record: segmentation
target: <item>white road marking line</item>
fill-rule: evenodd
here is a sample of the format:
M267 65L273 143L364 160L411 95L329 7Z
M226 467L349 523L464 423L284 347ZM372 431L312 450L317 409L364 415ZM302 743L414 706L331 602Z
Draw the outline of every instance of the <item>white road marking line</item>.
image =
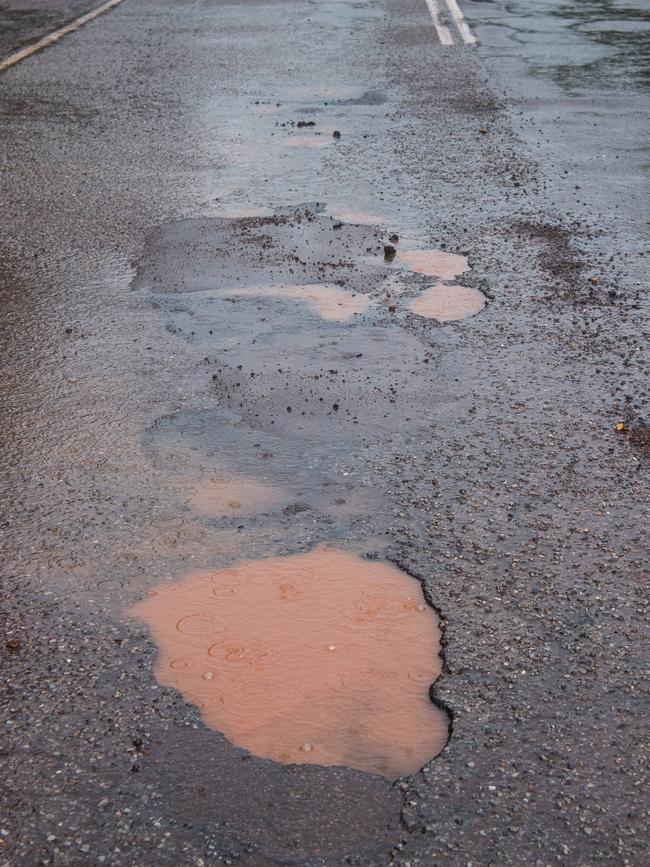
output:
M446 4L460 34L465 44L475 44L477 40L475 36L472 33L463 14L458 5L457 0L445 0Z
M451 46L454 44L452 34L446 25L442 23L440 16L440 12L437 0L425 0L427 6L429 10L438 36L442 45Z
M35 53L55 43L68 34L78 29L98 16L123 2L123 0L109 0L95 9L83 15L67 25L51 33L32 44L20 50L0 61L0 72L1 72L25 59Z

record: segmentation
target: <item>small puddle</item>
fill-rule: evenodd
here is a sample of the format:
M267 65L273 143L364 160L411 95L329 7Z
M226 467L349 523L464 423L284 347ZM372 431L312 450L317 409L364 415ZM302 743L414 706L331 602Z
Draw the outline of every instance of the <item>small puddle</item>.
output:
M423 291L420 297L411 301L408 307L412 312L424 317L435 319L440 322L461 320L476 314L485 307L485 296L480 292L472 288L459 285L448 285L439 283Z
M449 253L439 250L410 250L408 251L400 251L397 258L398 262L407 266L410 270L428 276L435 276L445 280L450 280L469 270L467 257L457 254Z
M186 700L199 708L206 726L223 732L230 742L275 762L343 766L382 774L391 780L415 772L443 749L448 735L447 715L430 701L429 688L441 672L438 616L425 602L419 582L389 563L365 560L353 554L322 546L306 554L241 562L229 569L191 574L180 583L160 587L128 612L146 623L159 648L155 671L157 681L180 691Z
M291 501L290 495L280 488L238 476L225 474L221 476L193 484L193 492L186 503L197 512L208 517L223 517L237 515L248 515L274 509L287 504Z
M289 98L300 99L345 99L357 96L361 93L361 88L354 86L348 86L342 85L334 86L312 85L301 85L288 88L286 93Z
M219 215L223 218L235 219L256 218L270 218L274 214L273 210L267 207L259 206L235 206L224 209Z
M333 139L330 137L321 136L317 137L311 136L292 136L287 140L287 144L292 147L311 148L322 148L332 143Z
M344 207L334 207L328 208L328 212L333 218L342 222L350 224L374 226L380 226L385 225L389 222L386 218L364 212L354 210Z
M365 312L370 302L369 296L361 294L353 295L334 285L326 284L306 284L304 285L280 285L249 287L234 287L226 290L229 296L246 296L259 297L272 296L291 299L309 303L324 320L341 322Z

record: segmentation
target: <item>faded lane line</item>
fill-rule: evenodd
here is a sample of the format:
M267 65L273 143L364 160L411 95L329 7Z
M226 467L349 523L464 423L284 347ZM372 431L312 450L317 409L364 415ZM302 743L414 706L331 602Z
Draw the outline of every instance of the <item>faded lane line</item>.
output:
M457 0L445 0L446 4L460 34L463 40L467 44L474 44L477 42L476 37L472 33L463 14L458 5Z
M442 45L451 46L454 44L452 36L450 31L446 25L442 23L440 16L440 12L437 0L425 0L427 6L429 10L438 36Z
M34 43L20 50L0 61L0 72L1 72L27 58L37 52L55 43L68 34L78 29L98 16L123 2L123 0L109 0L95 9L83 15L67 25L53 32Z

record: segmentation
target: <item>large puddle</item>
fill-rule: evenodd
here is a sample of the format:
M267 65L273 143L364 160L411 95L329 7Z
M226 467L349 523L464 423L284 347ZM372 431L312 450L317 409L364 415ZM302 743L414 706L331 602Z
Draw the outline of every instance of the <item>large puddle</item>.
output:
M419 582L389 563L366 560L342 550L320 547L306 554L241 562L228 569L190 574L183 582L158 588L129 612L146 622L159 648L155 674L160 683L174 688L200 709L205 725L222 732L234 744L276 762L343 766L378 773L392 779L417 771L443 748L448 734L447 715L430 701L429 688L441 672L439 624L435 612L426 605Z

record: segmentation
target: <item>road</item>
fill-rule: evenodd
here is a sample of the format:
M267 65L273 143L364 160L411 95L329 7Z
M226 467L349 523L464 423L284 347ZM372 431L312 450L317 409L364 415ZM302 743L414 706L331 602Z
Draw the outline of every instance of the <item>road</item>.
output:
M425 0L127 1L0 75L2 422L2 573L0 865L464 865L641 865L647 863L647 616L649 463L647 236L648 3L644 2L460 2L477 45L465 45L448 11L438 21L454 42L444 46ZM360 557L389 562L418 579L443 628L443 669L430 694L451 720L448 743L421 771L393 780L349 767L278 763L249 753L203 723L198 707L155 676L156 644L145 623L128 613L150 593L202 570L312 551L324 543ZM408 267L407 250L440 250L468 258L456 280L482 301L473 316L441 322L410 307L434 281ZM92 3L7 0L1 11L0 54L5 57L94 7ZM214 500L225 467L236 494ZM310 304L295 296L295 282L312 286ZM260 292L261 273L275 289Z

